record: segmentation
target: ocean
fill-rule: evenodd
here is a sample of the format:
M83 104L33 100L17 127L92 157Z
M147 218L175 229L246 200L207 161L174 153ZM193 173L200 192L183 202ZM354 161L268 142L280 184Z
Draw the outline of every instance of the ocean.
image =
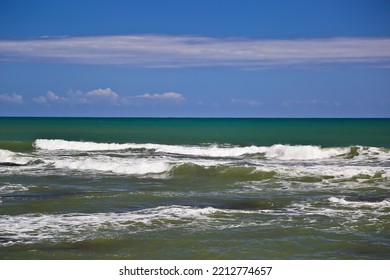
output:
M0 118L0 259L136 259L141 260L186 259L390 259L390 119L279 119L179 118L7 118Z

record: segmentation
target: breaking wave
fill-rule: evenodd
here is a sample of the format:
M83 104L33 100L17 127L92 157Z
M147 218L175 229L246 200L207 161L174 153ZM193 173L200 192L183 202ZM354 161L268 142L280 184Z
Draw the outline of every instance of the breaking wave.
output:
M104 157L97 158L90 157L82 159L58 159L54 160L52 164L57 168L64 168L82 171L88 170L93 171L110 172L118 174L137 175L156 174L163 173L168 171L172 168L171 164L162 160L162 161L131 160L127 161L122 159L115 158L115 161L111 158L102 158Z
M386 165L390 158L390 153L389 149L374 147L364 147L358 146L326 148L309 145L295 145L249 146L244 147L223 145L200 145L196 146L128 143L127 144L69 141L58 139L38 139L33 144L36 150L29 153L19 153L0 149L0 168L8 174L16 174L22 167L26 172L28 168L35 172L39 169L43 172L52 172L53 168L73 170L80 172L97 172L136 176L189 177L194 177L228 179L239 181L258 181L274 178L292 178L297 180L314 182L326 180L342 180L346 179L356 181L379 180L387 180L390 176L390 168Z
M8 150L4 150L0 149L0 166L13 166L24 165L30 162L31 158L29 158L22 156L19 154Z
M248 155L259 155L269 159L292 160L306 160L325 159L340 156L350 155L351 147L323 148L319 146L305 145L297 145L295 146L278 144L270 146L244 146L246 147L217 145L216 144L200 146L170 145L146 143L147 144L127 143L120 144L116 143L104 143L73 141L69 141L58 139L37 139L34 143L34 147L38 149L52 151L60 150L79 151L109 151L132 150L149 150L160 153L205 157L240 157Z
M266 149L265 153L267 158L275 158L283 160L305 160L320 159L324 159L342 155L346 154L349 150L349 148L322 148L318 146L304 145L306 146L297 145L299 146L281 145L274 145Z

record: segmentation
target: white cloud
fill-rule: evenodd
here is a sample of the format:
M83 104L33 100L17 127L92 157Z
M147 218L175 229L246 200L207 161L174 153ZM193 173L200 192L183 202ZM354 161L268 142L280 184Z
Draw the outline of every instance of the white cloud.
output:
M140 98L144 98L156 100L174 100L179 101L184 100L184 96L182 94L174 92L166 92L161 94L157 93L153 94L146 93L142 95L136 97Z
M9 103L19 104L23 103L23 96L15 93L10 94L6 93L7 94L1 94L0 97L0 102Z
M100 89L93 90L86 93L86 96L92 96L107 97L111 99L116 99L118 96L118 94L114 92L109 88L104 89L98 88Z
M160 103L158 102L170 103L174 102L175 103L181 102L185 100L185 98L181 93L171 92L166 92L164 93L147 93L140 95L131 96L127 96L120 98L120 100L121 104L126 105L144 105L150 103Z
M239 99L233 98L232 100L231 98L231 103L234 104L242 104L255 107L256 106L262 106L263 104L263 103L256 100L246 99Z
M48 91L47 94L47 96L48 100L53 101L60 101L62 98L57 95L53 92L52 91Z
M56 94L52 91L48 91L45 96L40 96L33 98L34 102L47 105L56 103L69 104L91 104L106 103L119 106L121 105L126 106L131 105L135 105L140 103L145 104L145 102L158 101L171 101L177 102L185 100L184 96L182 94L174 92L156 93L152 94L146 93L142 95L130 96L121 96L109 88L104 89L100 88L84 93L85 92L71 90L67 92L66 96L61 96Z
M323 100L314 99L310 100L286 100L281 103L281 105L284 107L297 106L313 106L311 105L322 107L336 106L338 107L342 105L340 102L336 101L329 101Z
M99 89L93 90L85 93L78 91L69 90L65 96L61 96L56 94L52 91L48 91L45 96L39 96L33 99L36 103L43 104L63 103L66 104L91 104L99 102L107 102L114 103L118 97L118 94L114 92L109 88L105 89Z
M47 101L45 96L39 96L35 98L33 98L33 101L39 104L47 104Z
M67 99L63 97L61 97L57 95L52 91L48 91L46 94L46 96L38 96L37 98L33 98L33 101L40 104L47 104L57 102L67 102Z
M104 89L98 88L100 89L93 90L86 93L85 96L86 99L93 102L93 100L96 101L108 101L114 103L116 102L119 96L116 92L113 91L109 88Z
M66 99L68 103L73 104L87 104L91 102L89 101L88 101L86 96L83 92L78 90L74 91L75 90L69 90L66 95Z
M31 40L0 40L0 60L6 61L19 60L37 60L60 61L69 63L88 64L125 65L147 67L185 67L208 66L259 67L276 67L296 65L340 63L359 63L385 67L390 64L390 38L339 38L317 39L288 39L282 40L260 39L225 38L215 38L190 36L136 35L132 36L106 36L84 37L46 38Z

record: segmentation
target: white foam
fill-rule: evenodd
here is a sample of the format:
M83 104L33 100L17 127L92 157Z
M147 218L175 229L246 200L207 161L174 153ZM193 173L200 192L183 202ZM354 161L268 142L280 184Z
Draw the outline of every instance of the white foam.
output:
M50 150L48 151L59 150L92 151L88 156L65 156L60 153L43 153L45 163L52 162L56 168L66 168L74 170L92 170L122 174L138 175L151 174L166 174L175 166L182 164L194 164L205 167L223 165L245 165L249 164L262 171L274 171L284 177L325 176L341 179L356 177L356 180L364 180L372 178L390 178L390 168L384 164L378 165L375 158L369 165L366 159L375 156L383 159L389 153L386 149L373 147L369 148L358 147L358 155L351 159L343 155L349 154L350 148L322 148L318 146L302 145L293 146L289 145L275 145L268 147L249 146L245 147L212 145L204 146L189 146L154 144L140 144L130 143L126 144L85 142L58 140L37 139L35 143L36 148ZM153 151L161 154L145 153L145 155L131 151L122 151L132 149ZM93 151L121 151L118 155L103 153L93 153ZM244 155L261 154L261 158L249 158ZM316 164L306 164L310 161L316 160ZM235 162L239 160L245 162Z
M119 174L135 175L158 174L167 172L173 167L170 163L163 160L153 159L148 160L144 159L131 159L115 158L103 156L98 157L76 158L59 158L54 160L53 163L56 168L66 168L76 170L86 170L108 172Z
M109 233L115 230L125 229L126 233L133 232L144 231L151 228L159 229L163 226L169 227L174 225L178 225L177 220L187 224L196 221L207 220L218 210L210 207L206 208L200 208L185 206L174 206L163 206L135 211L119 213L101 213L87 214L81 213L59 214L30 214L11 216L6 215L0 216L0 236L4 238L10 238L10 242L1 245L6 246L19 242L28 243L33 243L42 240L68 239L73 240L82 240L90 238L99 231L100 234Z
M381 161L386 162L390 161L390 150L388 149L376 147L368 147L358 146L358 155L353 158L356 160L366 160L368 159L377 160Z
M173 205L169 206L162 206L134 211L117 213L112 212L100 213L36 214L12 215L0 215L0 237L4 240L0 245L4 247L20 243L33 243L45 241L56 242L57 240L80 241L105 236L110 237L114 234L127 234L151 231L158 231L163 229L172 227L199 230L214 228L218 230L228 228L240 227L244 226L259 225L257 222L234 219L232 215L238 214L245 215L270 214L268 210L250 211L246 210L221 209L210 207L201 208L188 206ZM215 216L216 212L219 216Z
M385 178L390 178L390 167L359 165L349 165L344 159L341 161L321 162L309 165L296 163L292 165L291 164L287 165L279 162L267 164L266 166L260 165L256 167L257 170L266 171L275 171L279 176L291 178L296 178L308 176L323 178L328 177L328 180L350 179L355 178L355 180L365 180Z
M221 146L217 145L199 146L169 145L148 143L144 144L128 143L121 144L115 143L99 143L91 142L69 141L58 139L37 139L34 144L35 148L46 150L62 150L85 151L99 151L137 149L145 149L163 153L174 154L209 157L239 157L244 155L257 154L265 154L266 157L271 159L292 160L304 160L329 158L347 153L350 148L322 148L318 146L302 145L295 146L287 145L274 145L269 147L263 146L247 146L243 147L233 146Z
M0 162L14 163L17 164L26 164L32 159L27 158L20 154L7 150L0 149Z
M347 153L349 150L349 148L322 148L318 146L304 145L291 146L289 145L283 145L277 144L279 145L274 145L270 147L266 150L266 154L267 158L275 158L283 160L303 160L324 159L329 158Z
M316 167L308 167L304 168L303 172L308 172L319 175L324 176L333 176L337 178L350 178L362 176L367 176L367 179L373 178L379 174L381 177L385 177L389 176L390 172L390 168L371 166L332 166L320 165Z
M4 150L0 149L0 162L9 162L13 160L15 156L15 153L11 152L12 151Z
M381 207L379 208L387 207L385 208L390 207L390 201L388 200L384 200L376 202L360 201L348 201L344 198L330 197L328 200L332 203L346 206L355 207L371 207L376 208Z
M192 146L174 145L156 144L148 143L144 144L128 143L123 144L111 143L80 142L78 141L69 141L58 139L39 139L35 141L34 146L39 149L48 150L62 150L85 151L102 151L115 150L138 149L142 149L153 150L157 152L176 154L199 156L216 157L232 157L241 156L245 154L252 154L265 152L266 148L253 146L245 147L221 147L217 145L203 146Z
M84 141L69 141L58 139L37 139L34 143L34 147L39 149L55 151L53 150L62 150L85 151L95 151L116 150L120 150L129 149L132 147L126 144L108 143L82 142Z
M255 154L264 153L266 149L265 147L248 146L246 147L223 147L216 145L204 146L177 146L163 145L159 145L154 149L157 151L167 153L187 155L197 156L212 157L237 157L250 154Z

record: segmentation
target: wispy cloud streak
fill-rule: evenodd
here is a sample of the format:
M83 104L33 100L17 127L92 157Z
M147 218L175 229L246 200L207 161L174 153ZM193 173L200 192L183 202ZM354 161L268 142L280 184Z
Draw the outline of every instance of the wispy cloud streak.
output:
M23 102L23 96L15 93L10 94L6 93L4 94L0 94L0 103L7 103L22 104Z
M388 65L390 61L390 38L340 38L318 39L268 40L263 39L219 38L184 36L140 35L136 36L107 36L85 37L44 38L33 40L0 40L0 61L28 61L32 60L83 64L124 65L143 67L187 67L210 66L252 67L273 67L314 64L364 63L382 67Z
M58 95L52 91L49 91L45 94L31 99L36 103L44 105L60 104L67 105L89 105L100 104L121 106L147 104L153 102L157 103L162 102L175 103L184 101L185 97L180 93L173 92L155 93L154 94L146 93L141 95L129 96L122 96L109 88L104 89L100 88L85 93L81 91L69 90L65 96ZM11 96L7 94L0 95L0 101L16 102L16 98L20 98L22 101L22 97L18 95Z

